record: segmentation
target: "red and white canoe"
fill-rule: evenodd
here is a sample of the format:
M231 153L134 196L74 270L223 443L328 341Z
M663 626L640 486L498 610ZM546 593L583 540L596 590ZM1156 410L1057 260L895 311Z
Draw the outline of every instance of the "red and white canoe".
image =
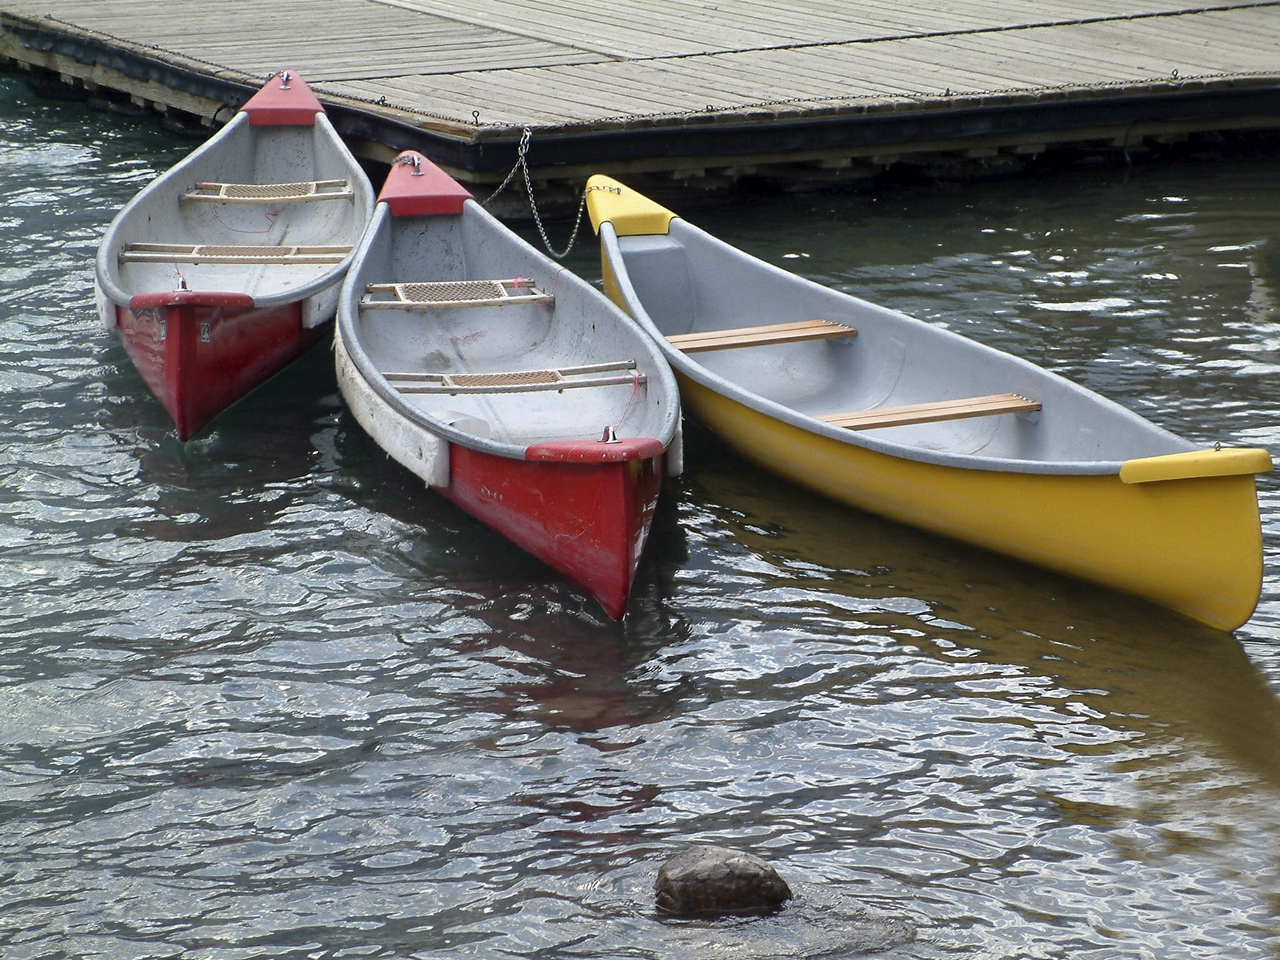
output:
M681 470L680 408L675 377L653 341L597 290L528 244L485 211L464 188L420 155L407 151L394 164L343 288L335 336L338 384L355 418L385 452L451 501L588 591L615 620L625 613L635 572L649 532L662 478Z
M374 197L368 179L329 122L319 101L297 74L283 73L273 76L217 134L137 194L112 221L100 245L96 265L97 302L106 327L117 330L130 357L146 383L172 417L181 440L194 436L218 413L292 362L321 337L334 316L341 283L372 212Z

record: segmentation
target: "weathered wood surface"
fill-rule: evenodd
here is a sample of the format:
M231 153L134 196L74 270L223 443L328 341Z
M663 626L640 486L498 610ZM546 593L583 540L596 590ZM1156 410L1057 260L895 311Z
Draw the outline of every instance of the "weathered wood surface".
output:
M860 430L912 425L994 415L1037 412L1042 408L1039 402L1011 393L1000 394L877 408L845 413L819 415L818 419L839 427Z
M121 88L138 100L191 111L197 99L76 54L40 48L18 37L18 27L78 37L185 70L250 84L283 67L299 71L323 99L468 142L514 142L524 127L540 137L729 127L930 110L990 109L1011 104L1103 101L1208 90L1230 93L1280 88L1280 0L1237 0L1199 5L1177 0L1046 0L1033 4L991 0L797 0L784 6L748 0L620 0L587 8L569 0L309 0L305 3L267 3L260 0L0 0L0 54L21 65L51 69L73 82ZM779 146L726 147L726 157L699 158L695 166L788 161L885 160L875 148L837 149L818 143L807 153L793 141ZM1137 133L1280 125L1280 116L1251 107L1206 118L1146 118ZM1121 120L1109 118L1095 130L1055 129L971 141L971 148L1035 151L1045 141L1115 134ZM633 153L633 169L679 167L669 147ZM935 133L931 142L894 144L895 152L964 148ZM542 153L545 162L585 162Z
M668 340L684 353L691 353L805 342L815 340L847 338L858 335L856 329L843 324L823 319L800 321L669 335Z

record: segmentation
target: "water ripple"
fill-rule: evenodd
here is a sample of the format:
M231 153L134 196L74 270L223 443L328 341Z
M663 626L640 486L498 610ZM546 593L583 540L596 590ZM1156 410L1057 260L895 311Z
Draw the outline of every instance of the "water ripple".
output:
M1276 950L1278 742L1280 489L1262 479L1269 580L1256 617L1233 639L1130 600L841 508L751 469L690 426L687 475L667 488L627 622L612 626L582 596L388 463L341 407L327 350L316 350L193 443L181 444L94 313L90 276L98 236L120 203L193 145L144 120L34 99L16 78L0 78L0 277L0 431L0 943L12 958L566 957L819 957L884 946L892 957L1252 958ZM1270 164L1237 161L993 185L923 186L873 197L758 198L699 220L766 257L1059 369L1193 439L1280 445L1278 191ZM794 903L774 918L708 923L661 919L650 902L657 863L689 840L738 845L770 858L797 891ZM573 268L598 277L596 254L580 248Z

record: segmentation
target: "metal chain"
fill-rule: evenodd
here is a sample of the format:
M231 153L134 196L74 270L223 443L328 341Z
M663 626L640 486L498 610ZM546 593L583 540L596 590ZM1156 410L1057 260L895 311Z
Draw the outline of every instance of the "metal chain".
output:
M503 182L482 204L486 206L510 184L517 171L522 171L530 208L541 239L548 253L557 260L563 259L574 247L581 225L585 208L586 192L581 197L573 229L567 245L562 251L555 250L550 241L539 212L535 197L527 160L527 154L532 132L529 127L524 127L519 145L517 161Z
M525 127L518 148L518 155L516 163L501 184L480 204L485 207L502 192L510 183L518 170L525 166L525 159L528 143L532 135L530 128Z

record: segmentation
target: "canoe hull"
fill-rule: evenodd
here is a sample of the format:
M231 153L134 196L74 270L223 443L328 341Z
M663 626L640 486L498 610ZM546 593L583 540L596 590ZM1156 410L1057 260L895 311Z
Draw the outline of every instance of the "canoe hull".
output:
M1036 365L945 329L803 278L738 250L609 177L590 178L586 203L601 241L604 289L661 344L677 376L685 408L747 460L844 503L1048 568L1140 596L1223 630L1246 623L1260 597L1263 567L1261 525L1254 474L1273 469L1267 450L1215 444L1201 448L1124 407Z
M678 384L659 348L643 330L598 291L513 233L478 204L462 186L420 154L408 150L393 164L341 292L335 340L335 366L339 388L356 421L385 452L444 497L595 597L609 618L622 619L654 516L663 476L678 474L682 462Z
M501 456L447 441L420 417L408 416L374 389L353 361L342 336L335 340L336 373L341 392L356 421L383 451L455 505L562 574L597 599L612 620L624 617L634 577L648 538L665 471L666 450L659 441L646 438L623 440L600 451L584 443L539 444L528 448L528 459Z
M258 309L254 306L177 302L152 306L116 308L117 327L127 353L147 386L172 418L179 439L186 440L198 434L217 414L296 360L328 331L326 327L304 327L300 303Z
M827 438L770 417L677 373L686 409L747 460L843 503L1051 569L1143 597L1219 629L1234 630L1250 618L1262 591L1261 528L1253 474L1129 484L1112 475L1072 475L970 470L895 457Z
M335 315L340 286L373 209L373 191L368 179L325 115L321 104L302 80L289 73L273 76L223 128L144 188L114 217L99 246L95 267L95 294L104 326L117 332L147 386L171 415L181 440L199 433L213 417L305 352Z
M660 490L663 471L661 455L604 463L529 462L498 457L456 445L450 445L451 483L437 490L454 504L594 595L611 619L620 619L626 611L632 582L650 529Z

